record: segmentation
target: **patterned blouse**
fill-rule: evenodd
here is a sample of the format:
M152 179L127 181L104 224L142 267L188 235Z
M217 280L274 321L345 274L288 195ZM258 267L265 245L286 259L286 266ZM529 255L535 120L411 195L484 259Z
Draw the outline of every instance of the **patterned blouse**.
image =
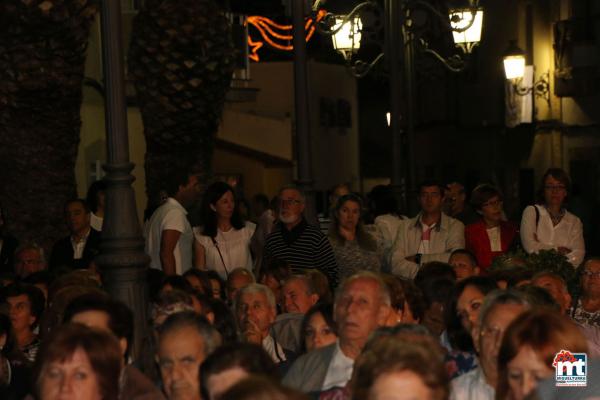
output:
M339 270L339 275L340 281L362 270L366 270L376 272L380 272L381 268L383 252L382 238L380 232L370 226L365 228L365 232L373 236L377 243L377 247L375 251L371 251L361 248L356 240L351 241L345 240L343 243L329 236L329 240L333 249Z
M26 345L22 348L20 349L26 359L33 363L34 362L35 362L40 345L40 340L36 337L32 342Z
M581 303L581 300L578 300L575 306L575 308L570 310L569 313L575 321L581 324L593 326L600 327L600 311L591 312L585 311Z

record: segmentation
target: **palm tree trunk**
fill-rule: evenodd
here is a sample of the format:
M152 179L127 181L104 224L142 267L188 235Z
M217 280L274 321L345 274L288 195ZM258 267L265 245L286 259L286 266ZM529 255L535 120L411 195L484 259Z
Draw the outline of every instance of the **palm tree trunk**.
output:
M65 0L60 2L44 0L1 0L0 5L0 189L0 199L9 216L9 231L22 240L34 240L47 248L64 233L63 205L68 198L75 196L76 190L74 170L78 146L81 121L80 112L86 48L91 24L97 12L97 0Z
M129 54L129 78L133 80L143 120L147 149L145 161L146 185L149 210L158 205L161 191L175 166L195 171L204 182L209 178L214 136L217 130L223 107L225 95L229 87L234 66L234 52L229 21L223 14L216 0L148 0L134 19Z

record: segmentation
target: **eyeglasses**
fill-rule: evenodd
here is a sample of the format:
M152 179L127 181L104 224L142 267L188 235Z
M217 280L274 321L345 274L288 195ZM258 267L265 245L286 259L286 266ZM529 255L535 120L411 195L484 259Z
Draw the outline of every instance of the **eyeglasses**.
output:
M293 199L280 199L279 202L282 205L288 206L293 205L297 205L302 204L302 202L301 200Z
M421 198L438 198L442 196L441 193L437 192L439 193L420 193L419 196Z
M599 278L600 276L600 271L594 272L588 270L584 270L582 273L584 276L592 278L593 277Z
M489 201L482 204L482 207L495 207L500 206L503 204L503 200L496 200L492 201Z
M567 188L563 185L548 185L544 186L544 189L550 191L562 191L566 189Z
M503 337L504 331L504 330L498 327L493 327L485 326L481 331L480 335L483 337L487 337L492 339L496 341L501 338Z

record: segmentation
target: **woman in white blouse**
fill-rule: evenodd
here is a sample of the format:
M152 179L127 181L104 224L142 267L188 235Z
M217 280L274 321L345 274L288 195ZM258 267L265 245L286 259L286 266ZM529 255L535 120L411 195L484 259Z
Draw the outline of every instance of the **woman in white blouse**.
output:
M585 252L582 224L579 218L565 209L565 202L570 186L570 179L564 170L556 168L551 168L544 175L540 192L542 201L538 204L526 208L523 213L520 231L522 244L527 253L535 253L541 250L553 249L566 256L571 264L576 267L584 260Z
M250 242L256 228L255 224L248 222L244 222L239 212L238 207L232 187L223 182L216 182L208 187L203 199L202 210L202 226L194 228L195 242L195 266L200 269L215 270L224 281L233 269L241 267L251 270L253 265L250 249Z

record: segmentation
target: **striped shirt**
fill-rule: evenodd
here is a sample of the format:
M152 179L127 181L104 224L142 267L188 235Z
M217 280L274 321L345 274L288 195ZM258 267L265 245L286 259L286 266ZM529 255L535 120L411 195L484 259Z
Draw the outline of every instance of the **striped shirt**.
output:
M282 232L285 228L282 224L278 224L271 234L267 237L264 252L264 258L267 263L274 258L288 262L291 266L292 273L296 274L301 273L308 269L317 269L326 275L331 287L336 287L338 283L338 271L335 256L328 240L324 234L316 227L309 225L303 220L299 225L293 228L291 232ZM287 240L290 236L294 237L292 241Z

